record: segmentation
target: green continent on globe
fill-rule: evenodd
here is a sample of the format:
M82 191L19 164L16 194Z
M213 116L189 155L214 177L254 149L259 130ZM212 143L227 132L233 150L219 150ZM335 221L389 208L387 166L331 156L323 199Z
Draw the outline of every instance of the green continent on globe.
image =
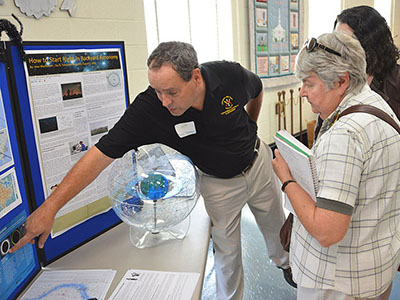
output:
M168 181L163 175L159 174L155 174L153 173L148 176L141 181L140 186L141 193L148 198L154 200L159 199L166 195L168 191Z

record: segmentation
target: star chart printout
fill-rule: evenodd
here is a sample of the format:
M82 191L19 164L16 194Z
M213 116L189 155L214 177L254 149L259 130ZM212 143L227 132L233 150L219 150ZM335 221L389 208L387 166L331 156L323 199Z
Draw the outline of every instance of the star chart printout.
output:
M104 135L111 129L126 109L125 83L123 77L121 50L117 48L102 49L26 50L27 60L24 66L29 94L32 119L38 158L43 185L44 194L47 198L57 184L58 185L74 164ZM57 213L51 236L55 237L93 217L110 210L107 188L108 168L96 180L70 201Z
M131 269L127 271L123 278L114 291L109 300L180 300L186 300L191 299L200 275L199 273L170 272L152 271Z
M116 273L116 270L99 269L95 270L44 270L20 300L85 300L93 298L100 300L104 300L106 296L107 292Z
M14 163L11 149L8 131L6 118L4 108L2 95L0 89L0 171L1 171L12 165Z

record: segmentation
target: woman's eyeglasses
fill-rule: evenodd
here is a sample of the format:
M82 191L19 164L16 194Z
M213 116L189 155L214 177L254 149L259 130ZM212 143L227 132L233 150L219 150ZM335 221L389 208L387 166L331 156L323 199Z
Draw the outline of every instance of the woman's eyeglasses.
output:
M328 52L336 55L341 57L342 55L338 52L330 48L319 43L318 43L316 38L309 38L305 43L305 47L307 51L307 52L311 52L317 47L322 49Z

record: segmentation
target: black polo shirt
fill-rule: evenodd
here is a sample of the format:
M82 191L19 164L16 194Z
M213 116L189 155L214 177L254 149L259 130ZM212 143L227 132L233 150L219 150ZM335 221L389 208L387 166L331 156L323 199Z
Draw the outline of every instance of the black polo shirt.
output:
M173 148L189 157L197 167L204 172L222 178L230 178L240 173L252 160L254 156L254 146L257 135L257 125L249 117L244 107L250 99L254 98L261 92L262 84L258 76L242 67L237 63L222 61L205 63L201 65L201 72L206 84L206 94L202 112L190 107L182 116L174 116L164 107L151 87L139 94L129 106L121 118L107 135L103 136L95 146L106 155L113 158L118 158L130 150L145 144L161 143ZM189 122L194 126L196 132L183 137L179 137L176 127Z

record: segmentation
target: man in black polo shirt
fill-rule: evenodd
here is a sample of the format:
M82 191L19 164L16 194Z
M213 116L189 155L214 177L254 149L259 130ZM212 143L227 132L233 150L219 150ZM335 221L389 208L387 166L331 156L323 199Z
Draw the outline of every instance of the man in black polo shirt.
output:
M243 271L241 255L240 226L241 209L247 203L252 211L266 242L269 255L273 263L284 270L285 279L292 284L287 252L282 249L279 239L279 231L284 221L284 217L280 197L280 190L272 170L272 157L270 148L258 139L256 123L261 106L263 89L260 78L234 62L210 62L199 66L196 53L191 45L178 42L160 43L148 59L148 77L151 86L137 96L114 127L74 166L54 192L26 221L26 235L13 250L17 249L35 236L39 236L39 247L42 247L50 231L57 211L85 187L105 168L116 158L122 157L124 153L145 144L160 143L167 145L188 156L199 169L201 176L200 190L205 202L205 206L212 223L212 235L215 252L215 263L218 299L241 299L243 294Z

